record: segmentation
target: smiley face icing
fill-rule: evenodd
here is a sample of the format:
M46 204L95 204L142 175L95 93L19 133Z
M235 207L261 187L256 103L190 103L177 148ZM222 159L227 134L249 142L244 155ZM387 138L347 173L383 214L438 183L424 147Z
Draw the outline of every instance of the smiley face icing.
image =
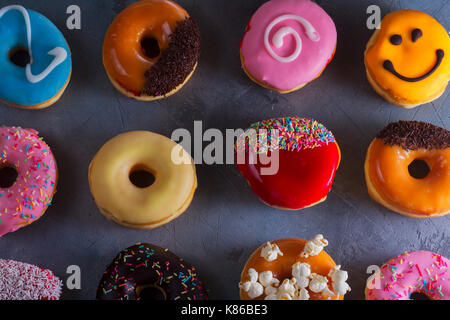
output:
M450 78L450 38L444 27L436 20L428 14L413 10L398 10L385 16L381 23L380 29L376 30L368 42L365 53L365 62L367 78L374 89L389 102L407 108L411 108L435 100L443 94Z

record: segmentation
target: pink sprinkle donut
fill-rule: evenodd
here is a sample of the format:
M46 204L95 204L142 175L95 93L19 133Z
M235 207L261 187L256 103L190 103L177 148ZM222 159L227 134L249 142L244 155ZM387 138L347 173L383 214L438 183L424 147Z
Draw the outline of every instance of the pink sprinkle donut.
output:
M42 139L38 137L38 132L32 129L23 129L19 127L0 127L0 237L7 233L12 232L31 223L40 218L51 203L52 198L56 190L57 174L57 168L55 160L49 147Z
M411 299L411 294L416 293L422 293L432 300L450 300L450 271L449 269L450 261L441 255L427 251L414 251L412 252L406 252L390 260L381 267L369 280L366 289L366 300L407 300ZM378 276L380 280L377 286L376 279Z
M299 89L311 81L318 77L332 58L336 47L337 35L335 24L329 15L318 5L308 0L272 0L262 5L252 16L240 45L242 67L251 79L262 86L282 93L286 93Z
M0 300L59 300L62 288L62 283L60 279L53 274L50 270L41 268L30 264L9 260L0 259Z

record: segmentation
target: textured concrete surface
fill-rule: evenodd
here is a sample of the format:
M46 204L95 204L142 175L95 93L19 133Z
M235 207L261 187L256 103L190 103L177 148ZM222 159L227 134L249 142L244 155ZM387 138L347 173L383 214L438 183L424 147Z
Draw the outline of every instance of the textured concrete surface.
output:
M163 101L144 103L125 98L115 90L108 80L102 65L101 52L103 37L113 18L131 1L85 0L1 0L1 6L18 3L45 14L60 28L67 38L73 54L73 75L67 91L56 105L41 111L21 110L1 105L1 124L36 128L51 146L59 165L60 179L54 203L40 220L27 227L0 239L0 258L9 258L50 268L65 281L67 265L80 265L82 273L82 290L64 290L62 299L93 299L100 279L105 268L120 250L139 241L166 247L198 267L212 299L239 299L237 285L243 265L255 248L265 241L288 237L310 238L317 233L323 233L331 244L325 250L349 272L352 291L345 298L363 300L367 266L381 263L406 250L426 249L450 256L449 242L450 216L421 220L412 219L391 212L371 200L366 191L363 173L363 165L366 149L375 134L389 122L401 119L427 121L446 128L450 125L449 88L439 100L412 110L405 110L387 103L374 92L366 80L363 62L364 47L372 32L365 27L366 9L370 4L379 4L383 14L402 8L418 9L433 15L449 30L450 4L447 0L382 1L376 0L317 1L334 19L339 34L336 55L321 77L298 92L282 95L264 89L251 82L240 68L238 43L251 14L265 1L261 0L178 0L200 24L203 43L202 56L194 76L179 93ZM90 160L105 141L122 132L139 129L149 130L169 136L175 128L193 129L193 120L203 120L203 128L244 128L254 121L289 115L314 117L333 131L342 149L342 163L327 201L299 212L278 211L259 202L233 165L197 165L199 186L191 206L181 217L162 227L149 231L127 229L107 220L99 213L89 192L87 174ZM77 3L82 9L82 31L66 29L66 7Z

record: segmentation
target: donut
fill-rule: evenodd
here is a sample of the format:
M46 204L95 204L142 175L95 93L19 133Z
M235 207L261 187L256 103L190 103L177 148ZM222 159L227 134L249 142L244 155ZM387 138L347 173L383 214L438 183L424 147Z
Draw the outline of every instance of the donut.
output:
M450 287L449 270L450 261L441 255L428 251L413 251L409 252L405 252L383 264L380 269L373 274L369 279L366 286L365 293L366 300L414 300L415 294L423 294L427 298L431 300L450 300Z
M168 250L157 246L145 243L139 243L121 251L105 271L98 287L96 298L99 300L208 300L207 292L201 280L195 267L189 263Z
M8 260L0 259L0 300L59 300L62 289L62 281L49 270L33 265L12 260Z
M379 28L373 34L367 44L364 56L367 78L375 91L390 103L406 108L412 108L433 101L443 94L450 78L450 38L444 27L436 20L426 13L414 10L399 10L390 13L384 17Z
M72 66L70 49L63 35L53 23L41 14L18 5L10 5L0 9L0 102L16 107L30 109L40 109L48 107L57 101L62 95L70 80Z
M57 166L50 148L38 135L37 131L33 129L23 129L19 127L0 127L0 237L32 223L41 217L51 204L53 196L56 191L57 177Z
M422 218L445 215L450 212L450 131L428 123L416 121L399 121L388 125L377 135L368 148L364 166L366 183L369 194L374 200L392 211L414 218ZM424 168L415 172L411 170L421 162Z
M347 283L348 273L340 268L323 249L329 242L319 234L309 241L295 238L281 239L263 244L249 257L242 271L239 286L241 300L342 300L345 294L350 291L350 287Z
M131 131L116 136L103 145L91 161L89 168L89 184L92 195L101 213L107 218L126 227L141 229L151 229L167 223L182 214L188 207L193 198L197 185L197 181L194 161L182 147L170 139L161 135L146 131ZM179 152L183 154L179 164L172 156L172 152Z
M236 144L236 155L237 168L249 184L252 190L265 204L279 209L296 210L312 206L325 200L334 180L335 174L340 162L340 149L332 133L314 119L294 117L282 117L263 121L252 124L239 138ZM266 157L272 158L269 169Z
M336 28L332 19L320 6L309 0L272 0L263 4L254 14L248 24L240 44L240 53L242 68L251 80L264 87L282 93L288 93L299 89L318 77L333 58L336 46L337 36Z
M115 18L106 33L103 45L103 61L108 77L115 88L126 96L145 101L161 99L176 93L191 77L196 67L200 54L200 32L197 24L182 7L169 0L141 0L130 5Z

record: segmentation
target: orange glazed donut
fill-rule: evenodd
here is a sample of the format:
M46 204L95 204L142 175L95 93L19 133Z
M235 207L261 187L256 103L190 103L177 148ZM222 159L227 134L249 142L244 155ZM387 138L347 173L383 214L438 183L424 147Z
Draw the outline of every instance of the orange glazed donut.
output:
M444 215L450 213L450 131L425 122L409 121L400 121L390 124L380 132L372 142L368 149L365 162L365 175L368 191L372 198L387 208L398 213L415 218L421 218ZM426 176L416 177L412 175L411 168L419 160L426 163Z
M336 265L333 259L322 249L329 244L320 233L309 241L294 238L278 240L261 245L249 258L241 274L240 291L240 299L246 300L341 300L350 288L346 282L348 278L347 272L340 269L340 265Z
M115 88L125 95L140 100L149 101L164 98L178 91L188 80L195 70L200 53L200 32L197 25L183 8L169 0L142 0L129 6L116 17L106 33L103 46L103 61L107 74Z

